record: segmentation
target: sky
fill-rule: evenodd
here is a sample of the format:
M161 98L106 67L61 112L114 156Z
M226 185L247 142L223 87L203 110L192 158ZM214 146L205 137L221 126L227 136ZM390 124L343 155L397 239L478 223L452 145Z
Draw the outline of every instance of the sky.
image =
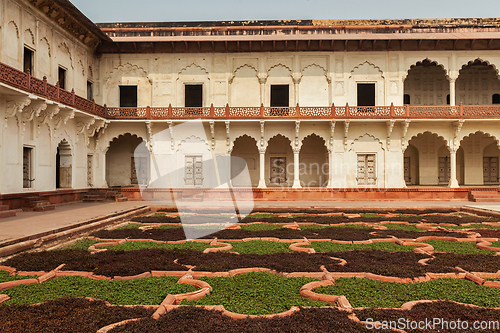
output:
M500 6L498 0L421 0L417 1L399 0L177 0L173 1L149 0L69 0L82 12L95 23L112 22L154 22L209 21L273 20L318 19L371 19L418 18L461 18L500 17Z

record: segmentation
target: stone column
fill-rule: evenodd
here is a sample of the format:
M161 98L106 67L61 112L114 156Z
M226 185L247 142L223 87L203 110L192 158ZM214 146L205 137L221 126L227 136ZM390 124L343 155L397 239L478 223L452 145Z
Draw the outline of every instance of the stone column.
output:
M328 151L328 172L329 170L328 179L327 188L333 188L333 150L329 148Z
M300 181L300 170L299 166L300 162L299 156L300 152L300 148L295 148L293 149L294 155L294 180L292 188L302 188Z
M263 150L259 150L260 162L259 175L260 173L258 188L266 188L265 175L265 149L261 149Z
M294 73L293 75L292 73L292 78L294 85L294 106L298 105L299 101L299 86L302 76L302 74L300 73Z
M265 100L265 85L267 81L268 75L267 73L259 73L258 76L259 83L260 85L260 98L261 104L264 104Z
M450 178L449 185L447 185L451 188L459 188L459 186L457 178L457 167L456 162L457 164L456 155L456 149L451 149L450 152Z
M456 79L454 78L450 78L450 106L455 106L456 101L455 92L455 85Z

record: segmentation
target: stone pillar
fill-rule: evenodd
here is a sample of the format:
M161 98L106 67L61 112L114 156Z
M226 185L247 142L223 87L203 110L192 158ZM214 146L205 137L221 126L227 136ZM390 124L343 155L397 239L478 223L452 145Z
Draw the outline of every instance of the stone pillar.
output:
M259 181L258 188L266 188L265 175L265 150L261 150L259 151L260 161L260 165L259 172L260 176L259 177Z
M294 154L294 180L292 188L302 188L300 181L300 170L299 166L300 162L299 156L300 152L300 147L299 149L295 149L293 150Z
M457 178L457 167L456 150L451 148L450 153L450 178L449 185L447 185L451 188L459 188L459 186Z
M268 75L267 73L259 73L258 76L259 83L260 85L260 98L261 104L264 104L265 100L265 85L267 81Z
M333 188L333 151L332 149L328 149L328 172L329 170L328 179L327 188Z
M299 86L302 76L302 74L300 73L295 73L292 75L292 79L294 84L294 106L298 105L299 103Z
M450 106L455 106L456 101L455 92L455 85L456 79L452 78L450 78Z

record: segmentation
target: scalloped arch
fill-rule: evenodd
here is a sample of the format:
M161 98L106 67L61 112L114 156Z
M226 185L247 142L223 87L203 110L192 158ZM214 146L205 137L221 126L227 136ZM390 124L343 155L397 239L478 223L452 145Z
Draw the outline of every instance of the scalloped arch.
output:
M24 31L29 33L31 37L31 41L32 45L35 45L35 37L33 33L30 28L29 28Z
M286 135L287 134L278 133L274 135L267 140L267 144L269 144L270 141L275 138L279 136L283 137L289 141L290 142L290 146L291 148L292 141L293 140Z
M233 72L233 74L236 74L237 71L246 67L252 69L256 72L256 78L258 74L258 70L255 67L248 64L243 64L245 65L242 65L236 68Z
M70 64L73 69L74 69L72 56L71 53L69 46L65 43L67 42L63 42L58 45L59 50L60 49L63 49L63 52L67 53L69 56L70 60Z
M460 140L460 146L461 146L463 141L466 139L471 137L472 136L480 133L492 138L497 142L497 145L500 149L500 142L498 138L496 136L484 131L479 130L477 131L468 133L463 135Z
M125 132L114 136L109 140L107 142L106 150L109 149L110 146L113 141L118 140L122 138L126 135L128 134L132 136L133 137L144 140L143 141L143 142L147 142L146 141L141 135L129 132Z
M408 141L408 143L415 138L422 136L427 133L431 135L437 136L439 138L445 141L446 146L449 146L448 141L442 136L434 132L430 131L424 131L412 136Z
M45 37L44 37L40 39L40 42L46 41L45 42L47 45L48 52L48 56L51 57L51 47L49 42L47 38Z
M326 147L327 140L322 136L318 134L313 132L305 136L301 139L302 145L306 139L314 138L318 138L323 141L324 146Z
M124 64L122 64L111 70L109 74L107 80L106 78L106 83L117 73L123 69L127 67L129 68L138 70L141 75L149 80L148 73L145 69L137 65L132 64L128 62Z
M251 135L247 134L243 134L237 137L233 140L232 139L233 145L238 139L245 138L249 138L255 141L256 145L257 145L259 139L257 139Z
M198 68L203 71L208 75L209 73L206 68L202 67L199 65L195 63L191 63L190 65L186 66L179 71L178 74L179 75L184 71L191 67L193 67L193 66Z
M469 61L465 64L463 64L459 71L459 76L460 78L461 71L471 65L478 61L482 63L484 63L493 68L496 74L497 78L499 78L500 80L500 75L499 70L496 66L496 65L490 62L490 61L480 57L478 57L474 59Z
M54 147L57 148L59 144L63 141L66 141L69 145L71 149L72 152L74 152L74 148L75 149L73 141L72 141L70 136L65 130L63 131L57 131L58 133L58 135L56 134L53 141Z
M272 69L279 67L283 67L287 69L291 73L293 72L292 69L285 65L281 63L277 63L279 64L276 64L270 67L267 71L268 75Z
M313 67L317 67L321 69L325 72L325 76L327 72L327 71L324 67L315 63L311 63L313 64L310 64L304 67L301 71L302 74L307 68Z
M448 72L444 66L445 65L438 63L440 62L434 61L432 60L427 57L426 58L411 65L408 69L403 77L403 82L408 76L410 71L417 66L421 65L423 62L427 60L428 61L432 64L434 64L438 67L442 67L441 68L444 72L447 79L449 80L449 77Z
M209 151L210 149L210 148L209 144L207 140L203 139L200 137L194 135L190 135L192 136L187 137L180 141L177 147L177 151L179 151L183 143L186 143L187 140L193 139L197 139L204 143Z
M19 33L19 28L16 22L12 20L7 24L11 24L12 23L15 28L16 32L16 37L19 39L20 38Z
M369 137L373 139L380 144L382 150L385 150L383 143L379 138L374 135L367 133L363 133L365 134L361 135L354 139L352 143L351 144L351 149L349 150L352 150L352 146L362 138L365 137Z
M350 78L352 78L354 71L358 69L366 64L373 67L378 70L381 76L384 77L383 72L380 67L379 67L372 63L368 61L366 61L364 62L359 64L353 68L350 72Z

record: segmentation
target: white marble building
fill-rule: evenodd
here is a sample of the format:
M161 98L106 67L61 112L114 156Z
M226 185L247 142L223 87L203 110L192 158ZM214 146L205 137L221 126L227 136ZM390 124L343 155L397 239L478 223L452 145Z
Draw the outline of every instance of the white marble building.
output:
M213 188L200 161L220 156L238 156L246 161L253 188L404 188L414 186L472 187L498 185L500 98L500 19L438 20L255 22L248 24L237 22L122 24L93 24L67 1L0 0L0 63L0 111L3 121L0 131L0 194L40 192L71 188L148 186L156 178L151 152L157 155L163 173L185 168L184 175L175 180L175 188ZM204 136L176 130L176 125L199 118L205 127ZM237 187L250 185L238 177L232 166L223 170L233 175L232 186ZM144 141L147 151L134 157L135 148ZM196 152L189 143L198 143Z

